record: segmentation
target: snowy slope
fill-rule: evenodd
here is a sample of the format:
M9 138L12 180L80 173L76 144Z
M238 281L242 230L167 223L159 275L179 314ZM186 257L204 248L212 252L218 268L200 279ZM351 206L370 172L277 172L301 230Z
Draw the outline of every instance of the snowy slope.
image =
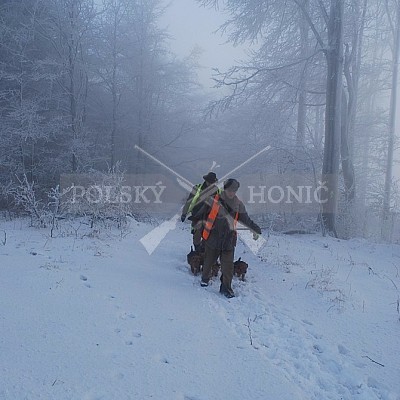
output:
M299 237L272 236L257 257L241 242L236 253L250 264L246 282L234 281L235 299L228 300L218 294L219 284L217 280L207 289L199 287L199 278L189 274L186 258L191 239L187 225L180 225L168 235L150 257L138 240L153 227L132 221L129 234L118 236L118 232L103 230L87 236L82 229L64 227L64 235L51 239L47 231L27 228L24 220L0 225L7 233L7 244L0 247L0 399L86 399L171 399L192 400L215 399L289 400L354 399L400 399L400 361L398 355L400 344L398 304L400 283L399 273L400 247L374 244L359 240L342 241L310 235Z

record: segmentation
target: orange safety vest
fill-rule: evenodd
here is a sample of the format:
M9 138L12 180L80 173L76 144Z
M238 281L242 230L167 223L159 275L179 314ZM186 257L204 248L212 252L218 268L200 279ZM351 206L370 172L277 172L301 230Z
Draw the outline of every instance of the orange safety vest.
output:
M220 207L221 206L219 202L219 194L216 194L213 200L213 204L210 212L207 217L207 219L205 225L203 229L202 236L203 239L206 240L208 239L216 218L218 214ZM237 221L238 221L239 214L240 213L236 212L234 220L234 228L236 232Z

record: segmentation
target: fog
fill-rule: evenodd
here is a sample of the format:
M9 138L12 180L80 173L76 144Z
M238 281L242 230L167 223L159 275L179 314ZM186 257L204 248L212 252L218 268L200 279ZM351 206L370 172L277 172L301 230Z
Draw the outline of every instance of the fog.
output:
M0 129L0 207L7 212L30 216L40 226L52 215L53 219L67 215L99 215L116 212L123 216L131 212L140 217L152 213L134 204L109 209L106 203L101 210L87 203L82 210L62 201L64 194L59 185L65 175L73 175L73 182L101 181L117 188L127 181L150 187L170 179L177 184L175 175L188 186L202 182L202 176L212 169L220 177L235 177L242 182L239 194L261 221L279 231L297 229L344 238L363 237L389 241L399 241L398 209L400 201L398 142L396 124L400 19L399 0L350 1L332 0L289 1L145 0L10 0L0 2L0 104L2 123ZM277 204L263 197L271 186L290 194L298 193L296 208L290 201ZM311 211L301 202L312 194L319 193L320 197ZM179 194L172 204L182 202L187 195L182 185L168 190ZM263 203L254 205L254 192Z
M199 59L199 63L201 67L198 74L200 82L207 88L212 88L214 85L212 78L214 67L223 70L227 70L238 61L245 58L250 45L234 45L227 40L227 36L220 30L228 15L221 10L213 8L202 7L196 0L171 0L161 21L166 27L172 38L171 43L171 47L176 54L180 57L186 57L195 49L200 49Z

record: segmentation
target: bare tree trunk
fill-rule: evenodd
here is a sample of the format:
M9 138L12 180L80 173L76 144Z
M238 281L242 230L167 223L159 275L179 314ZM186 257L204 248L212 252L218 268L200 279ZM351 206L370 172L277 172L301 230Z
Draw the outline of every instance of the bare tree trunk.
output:
M144 8L143 1L141 1L140 6L141 18L139 24L140 24L139 31L139 44L140 48L139 53L139 64L138 87L138 111L137 118L138 116L137 127L137 143L140 148L143 148L144 144L144 111L146 102L144 97L145 95L144 85L145 65L145 49L146 31L144 15ZM144 171L144 159L141 152L137 150L136 154L137 156L136 160L135 171L136 175L138 175Z
M306 105L306 79L305 74L302 73L302 75L300 79L299 92L298 108L297 123L296 146L297 152L301 154L301 150L304 146L306 123L307 106Z
M367 203L366 195L367 195L369 171L369 166L371 131L371 127L369 123L363 131L361 153L361 160L360 183L358 192L358 196L361 204L365 206ZM375 74L370 74L368 78L368 82L366 114L368 116L372 116L376 106L376 96L378 89L379 80L377 81ZM384 50L381 50L378 57L379 39L379 26L376 27L374 38L371 70L375 71L378 65L382 65L383 61L382 60Z
M341 154L342 168L345 187L345 199L346 203L350 203L354 200L355 192L355 178L354 169L350 153L349 147L348 126L349 126L348 121L349 116L348 111L348 102L347 97L345 91L342 91L342 104L341 127Z
M359 0L353 0L355 7L354 17L355 15L354 23L359 25L356 30L352 39L352 50L349 62L349 68L344 70L349 93L348 112L348 120L347 127L349 142L349 149L351 158L354 159L354 140L356 116L357 112L358 96L359 82L361 66L361 56L362 50L368 0L363 0L362 10L360 10Z
M306 103L307 99L306 93L307 85L307 64L305 64L301 71L299 85L299 93L297 123L296 148L298 154L301 154L301 150L304 146L306 123L307 107ZM301 58L306 58L308 54L308 35L309 27L305 17L302 12L300 19L301 50ZM309 0L304 0L304 8L308 12Z
M115 79L116 79L116 68L114 64L113 68L113 72L112 95L112 103L113 101L112 110L112 116L111 139L111 154L110 165L111 169L113 169L115 164L115 156L116 148L115 143L117 127L117 95Z
M315 108L315 112L314 133L313 141L315 149L318 153L322 153L322 142L323 138L324 122L324 115L323 106L318 106L316 107Z
M341 143L341 152L342 168L345 187L345 198L346 202L353 202L355 195L355 175L353 163L351 147L350 143L355 141L350 138L350 126L351 124L350 119L354 119L354 123L356 111L355 107L356 97L356 92L354 76L350 71L351 60L355 50L354 46L352 49L352 54L349 53L349 48L346 44L346 49L344 65L344 73L347 82L348 98L343 87L342 100Z
M353 0L355 10L353 14L353 21L357 26L352 39L351 53L347 44L346 47L344 66L344 74L346 79L348 95L348 100L345 93L342 98L346 104L346 109L342 109L342 133L341 138L342 142L341 149L342 166L345 189L345 200L348 205L345 209L351 213L351 205L355 198L355 172L353 163L354 153L354 135L357 110L357 102L361 60L362 39L364 29L367 4L367 0L364 0L361 17L360 15L359 0Z
M73 2L70 7L69 13L70 33L70 41L68 44L68 63L69 85L69 96L70 110L71 127L73 143L72 156L72 172L77 172L77 161L75 149L77 136L78 136L77 129L77 110L75 92L75 58L74 49L76 45L74 40L75 28L75 11L74 9L75 5Z
M117 24L118 26L117 15L118 11L116 9L114 12L113 30L112 43L112 56L113 60L112 69L112 82L111 86L112 96L112 116L111 139L111 155L110 166L113 170L115 163L115 142L117 119L117 84L116 80L117 70Z
M322 216L326 231L336 234L336 219L338 200L338 181L341 139L341 116L343 57L343 26L344 4L342 0L331 0L330 11L328 26L328 46L326 51L327 65L327 79L326 102L325 127L325 141L322 174L322 178L326 187L326 191L321 191L321 199L323 203L323 209Z
M396 2L396 17L394 31L393 55L392 66L392 86L390 104L389 131L388 146L387 162L385 178L385 188L383 206L382 237L387 240L389 240L391 235L389 226L390 205L392 182L393 156L394 150L395 128L396 107L397 99L398 68L399 59L400 35L400 4Z

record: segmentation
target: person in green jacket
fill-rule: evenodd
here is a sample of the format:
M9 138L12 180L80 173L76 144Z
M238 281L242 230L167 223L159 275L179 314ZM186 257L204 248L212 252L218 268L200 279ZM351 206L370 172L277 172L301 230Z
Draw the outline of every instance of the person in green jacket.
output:
M215 195L219 190L216 184L218 181L216 174L214 172L210 172L203 176L204 182L196 185L193 188L187 199L182 211L181 220L183 223L190 212L191 216L187 219L191 220L193 239L193 243L195 250L201 252L202 250L202 242L203 220L195 217L198 211L202 206L205 199Z

